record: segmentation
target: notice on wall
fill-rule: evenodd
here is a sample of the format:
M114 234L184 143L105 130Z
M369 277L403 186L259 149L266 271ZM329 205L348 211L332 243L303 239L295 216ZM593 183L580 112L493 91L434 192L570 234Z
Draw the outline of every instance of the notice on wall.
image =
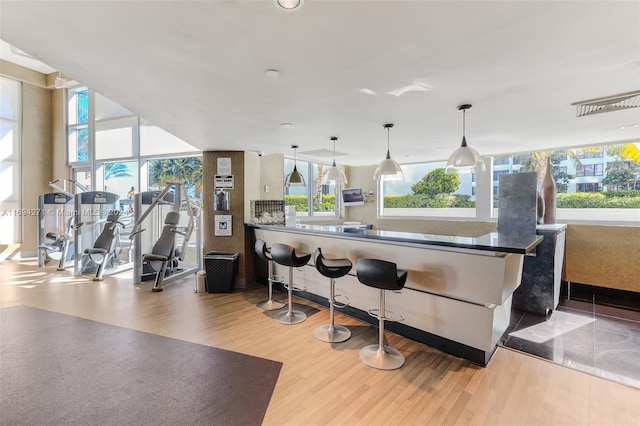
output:
M217 174L222 175L230 175L232 174L231 163L231 158L227 157L221 157L217 159Z
M214 236L232 236L232 215L214 215Z
M233 189L234 187L234 179L233 175L215 175L214 180L214 187L217 189Z

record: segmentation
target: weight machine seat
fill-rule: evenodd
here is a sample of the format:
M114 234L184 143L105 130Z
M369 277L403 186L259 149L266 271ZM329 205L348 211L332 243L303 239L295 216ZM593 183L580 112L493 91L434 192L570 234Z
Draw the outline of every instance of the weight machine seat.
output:
M164 262L169 260L175 257L175 232L180 219L180 212L169 212L166 216L163 228L160 236L154 245L150 254L146 254L143 256L144 260L151 262L159 261ZM153 269L158 270L158 267Z
M157 273L155 282L152 291L162 291L162 283L168 264L178 257L176 253L180 251L175 248L175 238L177 230L177 225L180 219L180 212L170 212L166 215L163 228L160 236L154 245L151 253L143 255L143 261L147 263L151 269Z
M120 210L111 210L108 215L102 231L96 240L93 247L85 249L83 253L91 259L97 266L96 274L93 281L102 281L106 264L113 260L118 254L116 252L118 241L118 224L124 228L124 224L119 221L120 215ZM97 259L92 256L98 256Z
M109 212L104 228L101 233L95 241L93 248L88 248L84 250L84 254L89 255L98 254L105 255L114 251L116 242L117 224L124 226L119 220L120 214L120 210L113 210Z

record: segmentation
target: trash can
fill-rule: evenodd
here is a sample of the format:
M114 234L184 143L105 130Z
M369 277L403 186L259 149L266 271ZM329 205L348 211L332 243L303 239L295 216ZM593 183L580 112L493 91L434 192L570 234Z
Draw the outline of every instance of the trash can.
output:
M196 275L197 279L196 290L197 293L202 293L206 292L206 272L204 271L198 271Z
M233 291L235 278L238 271L238 259L239 253L234 253L211 251L204 256L204 260L206 275L206 288L208 293L228 293Z

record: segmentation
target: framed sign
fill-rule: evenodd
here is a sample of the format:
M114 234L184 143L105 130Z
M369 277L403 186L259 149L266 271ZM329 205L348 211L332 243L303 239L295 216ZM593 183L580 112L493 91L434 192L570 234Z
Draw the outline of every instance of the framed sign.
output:
M234 179L233 175L215 175L214 182L214 188L219 189L233 189L234 187Z
M214 215L214 236L232 236L232 215Z

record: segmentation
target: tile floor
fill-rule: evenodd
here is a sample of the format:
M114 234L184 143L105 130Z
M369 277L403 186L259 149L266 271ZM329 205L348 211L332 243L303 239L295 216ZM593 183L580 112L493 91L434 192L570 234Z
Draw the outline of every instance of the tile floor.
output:
M552 362L634 387L640 388L640 310L622 308L583 301L563 299L555 311L545 317L513 309L510 326L502 337L501 345L547 359Z

